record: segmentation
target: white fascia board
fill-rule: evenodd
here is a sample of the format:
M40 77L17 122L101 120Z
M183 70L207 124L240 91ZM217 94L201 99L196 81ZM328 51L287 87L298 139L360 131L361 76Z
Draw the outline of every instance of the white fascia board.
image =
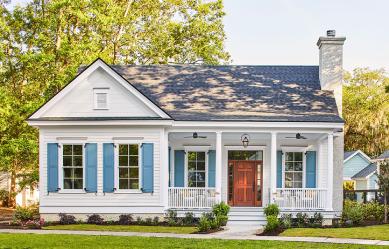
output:
M42 117L43 114L53 106L69 92L78 84L84 80L92 73L99 68L101 68L106 72L124 87L134 95L153 111L162 118L172 118L156 105L127 81L100 59L98 59L82 72L72 81L63 89L52 98L33 114L29 119L36 119Z
M344 160L344 164L345 163L359 153L360 154L367 160L370 162L372 162L372 159L363 152L360 150L355 151L352 155L351 155Z
M220 121L176 121L173 123L173 127L191 127L195 126L213 128L221 128L219 127L232 128L238 127L241 128L243 127L248 128L309 128L314 128L312 129L318 128L341 129L344 127L344 123L337 123L315 122L253 122L242 122Z
M144 126L171 126L172 121L170 120L109 120L87 121L52 121L32 120L28 120L27 123L32 126L38 127L47 126L96 126L119 125L123 125Z

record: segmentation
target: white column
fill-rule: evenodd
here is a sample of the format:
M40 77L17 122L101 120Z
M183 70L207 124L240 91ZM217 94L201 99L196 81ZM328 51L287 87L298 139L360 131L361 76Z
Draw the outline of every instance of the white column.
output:
M220 132L216 132L216 156L215 175L215 184L217 195L217 202L220 202L221 200L221 196L222 176L222 132L218 131Z
M270 202L273 204L276 191L277 183L277 138L277 134L276 132L272 132L271 135L271 167L270 178L271 176L270 187Z
M327 209L329 210L333 210L332 201L333 203L333 151L334 153L333 144L333 134L331 133L328 134L327 162Z
M168 136L168 132L165 130L163 133L161 144L161 163L162 161L161 168L161 180L162 198L165 209L168 209L168 198L169 178L169 149Z

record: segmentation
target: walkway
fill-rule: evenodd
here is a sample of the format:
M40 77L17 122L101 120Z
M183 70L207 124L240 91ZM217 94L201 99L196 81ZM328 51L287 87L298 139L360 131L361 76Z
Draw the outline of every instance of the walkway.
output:
M389 241L372 240L354 239L327 238L313 237L291 237L269 236L262 236L234 234L231 230L230 234L226 231L217 233L204 235L198 234L181 234L159 233L149 233L127 232L117 232L95 231L78 231L56 230L28 230L6 229L1 229L0 233L12 233L25 234L29 233L34 234L53 234L88 235L98 236L102 235L107 236L129 236L152 237L186 238L193 239L217 239L240 240L255 240L262 241L266 240L281 241L304 242L324 243L345 244L374 245L378 245L389 246Z

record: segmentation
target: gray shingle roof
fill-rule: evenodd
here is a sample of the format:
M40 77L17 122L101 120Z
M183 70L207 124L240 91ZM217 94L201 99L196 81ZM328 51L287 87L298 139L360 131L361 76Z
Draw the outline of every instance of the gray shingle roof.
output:
M344 154L344 160L345 160L357 151L345 151Z
M214 66L192 65L157 65L137 66L133 65L125 66L113 65L112 68L167 113L175 120L218 121L276 121L317 122L343 122L338 114L332 91L324 91L320 89L318 66Z
M377 166L376 163L372 163L370 164L360 171L350 178L353 178L351 179L358 178L363 178L368 176L377 170Z
M389 159L389 150L384 151L379 157L375 158L381 160L385 159Z

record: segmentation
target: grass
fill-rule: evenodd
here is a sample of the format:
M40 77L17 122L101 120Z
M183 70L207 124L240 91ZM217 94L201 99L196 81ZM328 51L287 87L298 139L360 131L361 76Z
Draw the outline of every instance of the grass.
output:
M338 228L294 228L286 230L280 236L302 237L300 236L311 237L319 237L342 238L368 239L383 240L389 240L389 224L384 225L378 225L362 227Z
M378 246L335 244L312 243L296 242L266 241L232 240L202 239L180 239L170 238L136 237L104 236L67 235L46 235L24 234L0 234L0 248L70 248L68 249L89 248L98 249L102 248L106 249L113 248L134 248L156 248L160 249L175 248L192 248L200 249L204 248L208 249L215 248L231 249L242 248L268 248L291 249L296 248L321 249L336 248L343 249L372 248L383 248Z
M49 230L71 230L94 231L99 231L132 232L137 232L158 233L167 233L188 234L193 233L197 231L196 227L181 227L159 226L151 226L129 225L104 225L82 224L76 224L72 225L63 225L47 226L42 229Z

